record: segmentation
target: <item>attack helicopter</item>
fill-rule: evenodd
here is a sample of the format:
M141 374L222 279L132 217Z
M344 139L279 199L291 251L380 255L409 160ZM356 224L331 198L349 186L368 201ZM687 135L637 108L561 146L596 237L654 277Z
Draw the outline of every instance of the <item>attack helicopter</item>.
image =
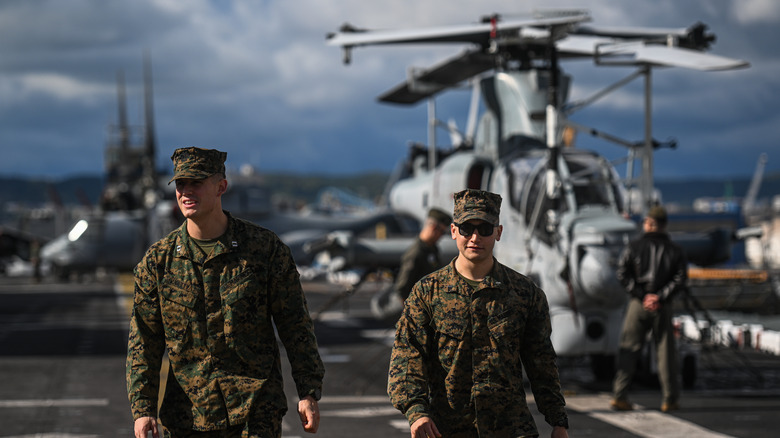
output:
M355 48L373 45L430 43L467 44L467 50L432 67L410 71L407 80L379 97L381 102L411 106L428 99L429 111L429 145L413 147L388 186L387 203L391 210L413 216L422 222L431 206L453 211L453 193L467 188L488 190L503 196L500 221L505 230L493 253L502 263L532 278L547 293L553 329L552 341L559 356L590 356L592 367L599 378L612 374L626 295L615 276L617 260L624 246L639 231L629 212L646 212L653 202L652 157L657 144L650 131L650 78L653 67L681 67L705 71L734 69L748 66L746 62L705 53L715 36L701 23L682 29L612 28L589 26L591 18L586 11L551 11L523 19L506 19L494 14L474 24L418 29L370 31L346 24L337 32L327 35L327 45L343 47L344 62L349 65ZM645 140L631 143L571 122L566 117L635 78L645 77ZM567 96L573 79L559 65L565 60L592 58L598 66L618 65L636 67L636 73L581 102L570 103ZM341 234L311 247L327 252L329 259L339 258L341 266L379 266L394 255L397 262L405 246L396 241L386 242L352 238ZM466 132L452 136L460 140L448 149L436 147L435 127L445 125L452 134L453 127L435 119L435 96L468 82L473 87ZM631 170L624 181L611 163L597 153L572 147L573 132L585 130L626 147ZM457 254L452 240L444 239L440 243L443 254ZM639 205L631 206L627 188L639 187ZM641 164L641 175L633 176L634 159Z

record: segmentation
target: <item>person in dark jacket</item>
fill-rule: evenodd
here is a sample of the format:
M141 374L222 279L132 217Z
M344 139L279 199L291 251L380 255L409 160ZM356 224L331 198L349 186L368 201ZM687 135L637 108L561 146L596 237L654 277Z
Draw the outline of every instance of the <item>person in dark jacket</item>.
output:
M613 384L613 398L610 404L614 410L632 410L633 406L628 399L628 390L636 369L638 358L650 331L656 348L658 371L663 397L661 411L666 412L679 409L679 367L672 320L673 314L672 301L676 293L684 287L687 279L687 261L683 249L673 242L666 232L667 214L663 207L655 206L650 209L643 223L643 236L630 244L622 254L617 272L617 277L630 296L626 312L620 340L617 364L617 371Z

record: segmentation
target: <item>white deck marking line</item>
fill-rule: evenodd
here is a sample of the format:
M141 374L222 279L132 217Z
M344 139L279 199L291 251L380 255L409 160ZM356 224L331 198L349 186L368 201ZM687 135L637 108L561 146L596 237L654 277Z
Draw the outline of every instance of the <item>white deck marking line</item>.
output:
M99 438L99 435L72 434L66 433L39 433L35 434L27 435L7 436L2 438Z
M410 426L407 420L403 419L404 420L391 420L389 423L390 426L400 431L409 433L408 432L410 431Z
M389 416L402 415L399 411L392 406L388 396L326 396L320 401L321 417L328 417L357 418L365 418L383 416ZM336 409L332 409L335 404L378 404L382 406L373 406L353 408Z
M28 408L51 407L78 407L101 406L109 406L109 399L31 399L29 400L0 400L0 408Z
M732 436L712 431L696 424L655 410L645 410L642 406L636 405L634 411L614 411L609 408L610 395L604 395L567 397L566 402L567 407L571 409L635 434L642 437L651 438L688 438L692 437L703 438L733 438Z
M390 402L389 396L383 395L376 395L374 396L323 396L319 403L320 407L331 404L338 403L386 403L389 407Z
M368 418L382 416L401 415L400 411L399 411L392 406L388 404L388 406L355 408L335 410L321 410L321 417L325 418L326 417L363 418Z

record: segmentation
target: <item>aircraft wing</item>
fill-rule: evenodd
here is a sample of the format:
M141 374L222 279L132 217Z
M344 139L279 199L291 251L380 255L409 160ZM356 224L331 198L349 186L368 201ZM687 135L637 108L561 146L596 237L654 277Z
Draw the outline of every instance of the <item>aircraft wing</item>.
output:
M337 269L370 268L398 268L403 255L412 245L417 238L416 235L383 239L358 237L347 231L336 231L323 236L320 240L310 242L304 249L313 258L322 253L327 253L325 260L337 261ZM458 251L454 240L447 238L442 238L437 243L442 260L450 260L458 255Z
M46 237L23 231L5 226L0 226L0 259L16 255L21 255L25 259L29 259L31 246L36 240L40 246L51 240Z
M424 29L385 30L371 31L356 29L348 25L343 26L341 31L327 35L327 45L350 47L370 45L416 43L439 43L444 42L480 44L484 46L489 44L493 32L500 34L515 32L528 27L544 27L566 25L571 25L590 20L589 15L580 13L558 17L518 20L499 21L494 24L487 23L435 27Z

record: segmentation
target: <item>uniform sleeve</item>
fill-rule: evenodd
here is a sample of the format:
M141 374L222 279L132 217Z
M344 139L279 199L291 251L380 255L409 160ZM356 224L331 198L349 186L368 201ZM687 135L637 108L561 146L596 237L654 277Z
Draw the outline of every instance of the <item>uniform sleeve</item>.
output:
M277 239L275 249L271 255L271 275L269 281L269 290L271 294L271 312L281 340L285 347L291 367L299 399L311 394L316 399L320 398L324 373L324 366L320 357L312 319L309 314L306 300L300 282L299 275L289 249L285 244Z
M159 385L160 385L160 372L165 346L164 330L162 322L156 278L150 274L145 258L135 269L135 279L133 305L130 323L126 367L126 380L129 399L134 420L146 416L157 417Z
M555 352L550 338L551 334L551 324L548 305L544 291L533 285L533 290L535 298L533 307L529 311L524 332L521 357L530 383L539 412L543 414L547 423L553 426L557 425L568 424L564 398L562 394Z
M417 246L415 245L407 250L401 258L401 264L394 285L395 290L402 298L406 299L410 293L414 285L420 278L416 278Z
M404 311L396 326L396 334L391 354L391 358L388 376L388 394L394 407L403 413L411 424L420 418L429 416L427 374L425 367L429 334L430 314L422 298L422 283L418 282L414 286L410 295L405 302Z

